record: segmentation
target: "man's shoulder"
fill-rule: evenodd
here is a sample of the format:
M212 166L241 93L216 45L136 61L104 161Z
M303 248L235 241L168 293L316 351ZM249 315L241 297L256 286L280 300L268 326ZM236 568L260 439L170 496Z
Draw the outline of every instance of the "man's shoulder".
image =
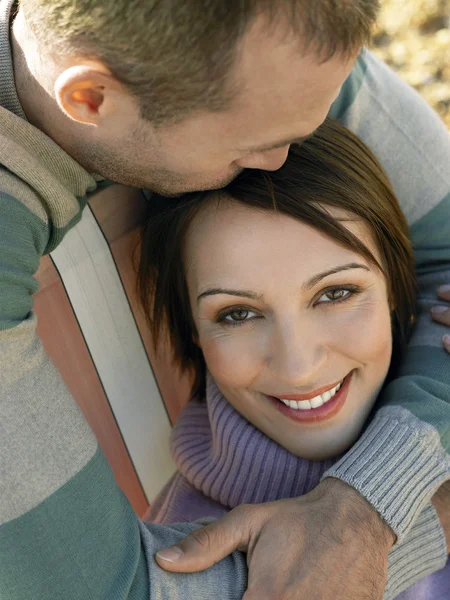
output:
M87 194L98 187L94 177L90 174L60 147L57 143L36 127L0 106L0 196L2 200L1 213L12 211L20 211L30 226L49 231L49 237L44 252L51 252L64 237L65 233L79 221L81 213L87 202Z
M0 165L0 196L5 200L10 201L2 203L2 213L10 207L10 210L22 208L29 211L30 215L35 216L45 226L49 226L49 216L39 195L33 187L2 165Z
M450 193L450 135L443 122L419 95L385 64L365 49L360 55L351 74L344 84L338 98L331 108L330 116L338 120L362 139L374 153L385 170L410 225L414 225L438 205Z

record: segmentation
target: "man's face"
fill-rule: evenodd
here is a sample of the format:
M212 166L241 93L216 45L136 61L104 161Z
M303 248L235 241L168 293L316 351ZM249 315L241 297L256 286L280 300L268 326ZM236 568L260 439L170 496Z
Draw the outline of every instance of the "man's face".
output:
M324 63L312 50L306 55L300 50L298 40L289 37L282 39L280 35L255 26L246 36L239 51L233 76L238 93L230 108L222 112L201 112L173 126L155 129L149 122L140 118L138 110L116 116L113 126L98 128L96 140L89 139L92 150L86 145L89 167L105 177L125 184L148 188L166 195L177 195L189 191L220 188L230 182L245 168L276 170L284 163L291 143L311 134L324 120L344 81L352 69L357 54L349 60L338 54Z

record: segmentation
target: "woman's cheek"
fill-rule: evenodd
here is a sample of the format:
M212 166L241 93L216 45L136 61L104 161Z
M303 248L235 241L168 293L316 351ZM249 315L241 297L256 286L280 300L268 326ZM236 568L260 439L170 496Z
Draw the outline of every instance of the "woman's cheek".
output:
M335 343L341 344L342 352L348 356L354 358L363 363L381 359L390 361L390 356L392 343L391 322L389 308L386 301L381 300L366 302L347 312L342 314L339 320L339 326L333 330L337 333L334 334Z
M227 386L245 387L249 381L253 380L261 367L261 347L256 342L253 336L231 334L205 339L200 338L200 343L207 367L217 384Z

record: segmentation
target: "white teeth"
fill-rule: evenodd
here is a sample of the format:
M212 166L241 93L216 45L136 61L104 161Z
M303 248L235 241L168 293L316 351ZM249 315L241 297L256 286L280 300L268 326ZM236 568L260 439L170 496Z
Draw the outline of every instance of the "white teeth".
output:
M307 410L311 409L311 402L308 400L304 400L302 401L298 401L298 408L301 410Z
M309 400L296 401L279 398L285 405L295 410L309 410L312 408L317 408L321 406L325 403L329 401L337 392L341 388L343 381L342 381L330 390Z
M323 405L324 401L322 398L323 397L319 395L310 400L311 406L313 408L317 408Z

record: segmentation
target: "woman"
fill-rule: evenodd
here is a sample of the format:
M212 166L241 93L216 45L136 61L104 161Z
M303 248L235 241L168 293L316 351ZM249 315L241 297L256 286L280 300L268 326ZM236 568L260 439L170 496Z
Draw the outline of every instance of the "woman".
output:
M304 145L292 147L285 165L276 172L245 171L224 190L187 195L148 223L144 231L140 275L141 293L156 343L162 330L168 328L176 362L193 375L193 398L180 417L173 432L172 451L179 470L152 507L149 519L164 523L220 516L238 504L268 501L305 494L318 484L323 473L356 441L364 427L384 382L395 367L413 325L415 309L415 278L407 225L384 172L368 149L352 134L334 122L326 122ZM449 567L443 580L441 571L409 589L405 598L446 598L438 588L450 581Z

